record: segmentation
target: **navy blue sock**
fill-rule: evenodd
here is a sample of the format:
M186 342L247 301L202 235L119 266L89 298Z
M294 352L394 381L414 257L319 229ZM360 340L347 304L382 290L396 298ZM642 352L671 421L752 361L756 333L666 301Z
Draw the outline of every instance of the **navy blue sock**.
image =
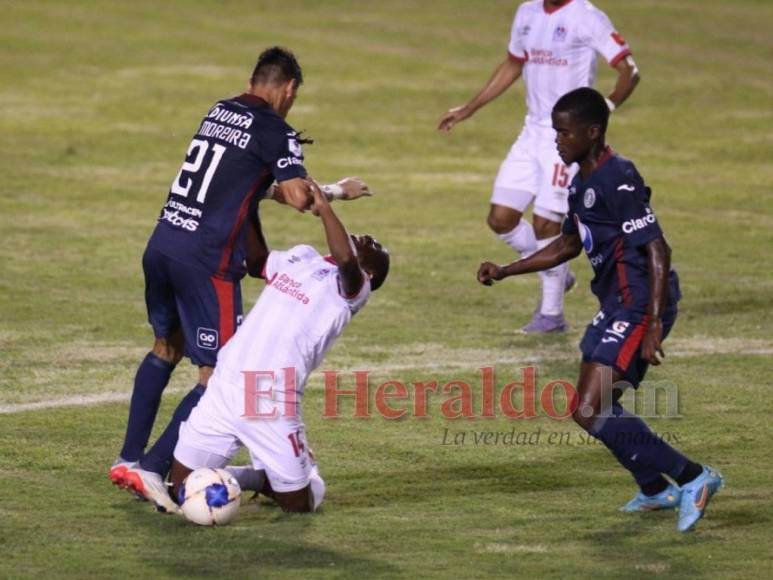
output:
M198 383L180 402L173 415L168 426L150 450L140 461L140 468L157 473L163 476L169 471L172 462L174 449L177 443L180 424L187 419L205 391L205 387Z
M651 431L644 421L628 412L617 401L612 408L612 416L599 419L590 433L602 441L618 460L633 476L641 488L647 488L663 474L676 478L682 473L689 460Z
M147 445L161 400L162 393L169 381L175 365L160 358L151 352L146 355L139 367L135 376L134 387L131 399L125 439L120 455L123 460L132 462L140 459Z

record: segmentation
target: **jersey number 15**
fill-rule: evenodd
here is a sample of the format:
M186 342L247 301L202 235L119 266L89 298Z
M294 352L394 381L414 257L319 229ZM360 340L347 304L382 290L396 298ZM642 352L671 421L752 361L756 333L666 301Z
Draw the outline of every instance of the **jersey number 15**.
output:
M171 193L187 197L193 184L195 176L201 169L210 146L209 141L198 139L193 139L188 149L186 157L178 174L171 187ZM212 156L204 174L196 198L197 202L204 203L209 186L219 163L227 147L215 143L212 147Z

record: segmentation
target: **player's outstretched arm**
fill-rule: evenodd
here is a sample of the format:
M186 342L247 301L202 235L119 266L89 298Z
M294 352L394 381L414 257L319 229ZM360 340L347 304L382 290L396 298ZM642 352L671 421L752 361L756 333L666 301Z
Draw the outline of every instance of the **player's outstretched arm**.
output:
M336 199L345 200L353 200L365 196L370 196L372 195L366 182L358 177L346 177L332 184L321 185L320 188L330 202Z
M320 188L330 202L336 199L347 200L353 200L365 196L371 196L372 194L366 182L358 177L346 177L333 184L321 185ZM272 199L281 204L289 204L284 192L283 188L280 184L275 182L270 187L266 197ZM308 195L312 195L310 191Z
M646 333L642 343L642 358L655 366L661 362L658 356L665 357L661 344L663 331L662 318L666 307L668 296L668 281L671 259L671 248L662 236L646 244L650 298L648 309L648 324Z
M632 56L620 60L614 67L617 73L617 78L615 86L612 93L607 98L608 104L612 103L611 110L614 110L624 103L633 92L640 80L640 74Z
M441 131L448 132L458 123L470 117L479 109L496 98L508 88L521 76L523 68L523 62L509 58L506 58L496 69L481 91L470 101L464 105L450 109L441 118L437 128Z
M507 277L546 270L576 257L582 251L582 243L578 235L561 234L561 236L541 250L527 257L504 266L497 265L491 262L484 262L480 265L477 276L479 283L489 286L495 281L499 281Z
M338 266L341 285L341 289L348 296L356 294L362 287L364 280L364 275L362 271L350 237L342 223L333 210L328 199L316 183L310 181L313 192L314 200L313 213L319 216L323 223L327 241L332 257Z

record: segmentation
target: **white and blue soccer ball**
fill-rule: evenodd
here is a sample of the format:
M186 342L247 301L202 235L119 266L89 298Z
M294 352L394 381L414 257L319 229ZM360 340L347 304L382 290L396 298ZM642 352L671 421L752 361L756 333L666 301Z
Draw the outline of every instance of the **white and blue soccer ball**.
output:
M208 526L229 524L236 516L240 507L241 490L237 480L224 469L201 468L193 471L185 480L179 490L178 497L182 512L187 519L196 524Z

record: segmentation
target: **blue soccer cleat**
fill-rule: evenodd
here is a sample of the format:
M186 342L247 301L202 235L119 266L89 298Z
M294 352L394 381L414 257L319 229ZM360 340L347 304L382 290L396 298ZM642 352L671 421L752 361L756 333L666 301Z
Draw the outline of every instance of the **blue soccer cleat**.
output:
M648 496L640 492L624 506L620 508L620 511L628 513L645 512L666 509L673 509L679 506L682 491L676 485L670 484L667 488L661 492L653 496Z
M708 466L704 466L703 471L696 479L682 486L682 494L680 502L677 529L681 532L686 532L692 530L696 524L703 516L706 508L712 496L724 486L724 479L718 471Z

